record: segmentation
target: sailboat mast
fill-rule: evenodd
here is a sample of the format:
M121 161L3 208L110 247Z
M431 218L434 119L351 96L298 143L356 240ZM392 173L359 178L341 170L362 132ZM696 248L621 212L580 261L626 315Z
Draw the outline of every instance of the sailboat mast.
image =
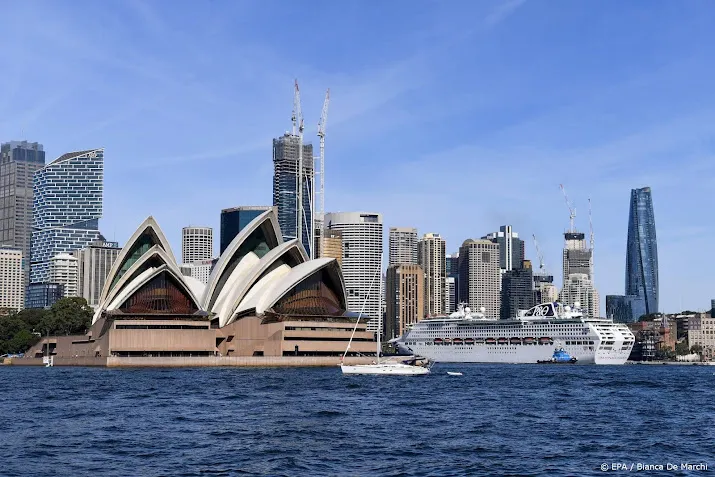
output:
M377 270L377 272L373 278L370 284L366 298L364 301L358 316L350 338L349 342L343 355L341 361L345 358L350 347L360 319L364 310L370 295L370 292L374 283L375 278L380 274L381 268L382 258L382 254L381 252L380 261L380 265ZM378 328L378 344L379 342L379 326Z

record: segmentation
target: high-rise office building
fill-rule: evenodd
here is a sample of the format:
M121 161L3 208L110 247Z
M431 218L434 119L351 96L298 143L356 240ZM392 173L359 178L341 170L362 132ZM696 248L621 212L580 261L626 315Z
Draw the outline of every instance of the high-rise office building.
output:
M257 217L271 208L268 206L240 206L221 210L220 220L220 255L224 252L231 242L245 226Z
M63 285L56 283L32 283L28 286L25 304L25 308L34 309L50 308L54 304L63 297Z
M63 290L62 297L75 297L79 296L78 261L77 257L66 253L62 253L55 256L50 259L50 279L51 283L57 283L62 285Z
M640 317L646 314L646 307L643 297L637 296L606 295L606 317L612 319L616 322L625 323L630 323L638 321Z
M500 268L504 271L508 271L517 268L521 268L525 257L525 250L524 241L520 239L517 233L512 231L512 226L508 225L500 226L499 231L489 234L482 238L499 244L500 260Z
M456 282L455 277L449 276L446 279L445 307L445 314L449 314L454 312L456 308L457 297L456 290Z
M511 270L503 271L502 276L501 303L501 319L508 319L516 317L520 310L528 310L535 306L535 298L533 282L533 271L529 261L525 261L518 267L514 266Z
M592 277L592 252L586 242L584 233L572 231L564 233L565 243L563 253L563 282L565 287L566 282L570 274L586 274L590 280Z
M383 241L383 230L382 215L378 213L354 212L342 212L340 213L327 213L325 219L326 228L330 230L339 230L342 234L343 255L342 269L347 295L347 307L349 311L360 312L373 319L368 323L368 330L375 331L382 328L381 317L381 303L382 299L381 280Z
M104 151L102 148L66 153L37 171L33 178L33 228L31 250L31 283L44 283L50 281L50 262L51 258L62 253L71 253L100 238L98 222L102 215L103 181L103 167Z
M78 260L78 268L79 296L86 299L88 305L94 308L99 305L99 300L108 274L114 262L118 256L121 250L117 242L111 242L103 240L98 240L90 243L83 248L73 252L73 254Z
M22 267L23 265L22 250L18 248L0 247L0 310L21 310L24 305L24 295L25 290Z
M24 288L29 284L30 274L30 261L33 220L33 174L45 165L45 153L41 144L24 141L14 141L0 145L0 246L8 246L22 250L23 266L23 276Z
M406 264L417 264L417 251L418 237L416 228L402 227L390 227L389 232L389 265Z
M282 137L273 139L273 159L274 165L273 188L273 205L278 208L278 221L285 241L297 238L298 232L298 169L300 145L300 137L286 133ZM314 234L312 233L314 198L313 190L314 179L313 148L312 144L303 144L302 148L303 176L302 197L303 213L300 219L302 223L302 236L301 240L309 256L311 256L312 242Z
M632 189L631 195L627 243L625 295L642 297L645 304L645 314L657 313L659 308L658 269L658 259L656 233L654 213L650 186L639 189Z
M444 314L446 310L445 304L446 284L446 271L445 252L446 244L439 234L431 233L427 233L418 243L418 263L423 269L425 276L425 316L436 316Z
M538 273L533 275L534 287L534 304L551 303L558 301L558 289L553 283L554 279L553 275L549 275Z
M209 259L207 260L197 261L189 263L180 264L180 270L184 276L189 276L194 278L204 284L207 284L211 273L216 262L216 259Z
M320 257L335 258L340 266L342 266L343 248L343 243L342 232L339 230L335 230L325 229L323 233L322 244L319 248L320 250Z
M424 274L421 267L415 264L404 263L389 266L387 271L386 284L386 310L385 339L392 339L402 335L407 326L415 323L424 318Z
M474 311L484 307L486 316L491 319L497 319L500 315L500 286L501 278L499 254L499 245L489 240L469 240L464 241L459 251L459 301L467 303Z
M450 297L446 312L451 313L455 312L459 303L459 253L457 252L445 256L445 270L448 280L447 286L449 295ZM450 285L449 279L452 279L452 285ZM452 286L454 292L450 291Z
M559 296L560 301L565 305L574 306L578 302L585 317L594 318L598 318L600 315L599 307L600 308L599 296L589 276L584 273L573 273L568 276Z
M209 227L188 226L182 229L182 263L190 263L212 259L213 254L213 229Z

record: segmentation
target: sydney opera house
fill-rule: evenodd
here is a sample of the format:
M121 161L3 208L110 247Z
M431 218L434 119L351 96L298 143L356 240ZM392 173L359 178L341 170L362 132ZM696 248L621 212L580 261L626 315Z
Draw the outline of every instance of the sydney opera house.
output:
M272 208L256 218L238 234L218 260L206 285L191 277L183 276L164 234L152 216L146 219L127 242L109 272L90 329L86 335L48 337L37 344L28 355L41 356L49 350L56 358L87 357L99 358L224 357L340 356L345 350L356 323L357 315L346 311L346 291L341 270L336 260L331 258L309 259L299 240L283 241L275 212ZM375 344L373 333L365 331L367 318L359 320L349 354L374 354Z

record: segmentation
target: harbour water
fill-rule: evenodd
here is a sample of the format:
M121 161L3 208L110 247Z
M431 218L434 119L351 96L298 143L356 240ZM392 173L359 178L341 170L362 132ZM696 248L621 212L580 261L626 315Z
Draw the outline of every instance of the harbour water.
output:
M0 367L0 450L0 475L111 476L299 475L420 476L503 475L603 475L602 464L613 474L614 464L678 465L669 475L703 475L702 471L680 469L681 463L707 464L709 473L715 469L715 368L708 366L436 365L431 376L419 377L343 376L338 368L207 368L165 369L48 368ZM449 376L446 371L461 371L463 376Z

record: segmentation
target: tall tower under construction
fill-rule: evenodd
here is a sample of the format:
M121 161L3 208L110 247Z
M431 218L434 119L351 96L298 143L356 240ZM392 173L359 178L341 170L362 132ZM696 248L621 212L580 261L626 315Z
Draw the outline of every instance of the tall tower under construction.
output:
M273 159L274 165L273 188L273 204L278 210L278 220L284 240L291 240L297 238L298 232L298 182L299 155L301 140L297 135L287 133L282 136L273 140ZM314 208L313 199L314 171L313 148L312 144L303 144L302 158L303 168L302 193L303 217L299 217L302 222L302 234L301 241L306 250L310 254L312 246L311 229Z

